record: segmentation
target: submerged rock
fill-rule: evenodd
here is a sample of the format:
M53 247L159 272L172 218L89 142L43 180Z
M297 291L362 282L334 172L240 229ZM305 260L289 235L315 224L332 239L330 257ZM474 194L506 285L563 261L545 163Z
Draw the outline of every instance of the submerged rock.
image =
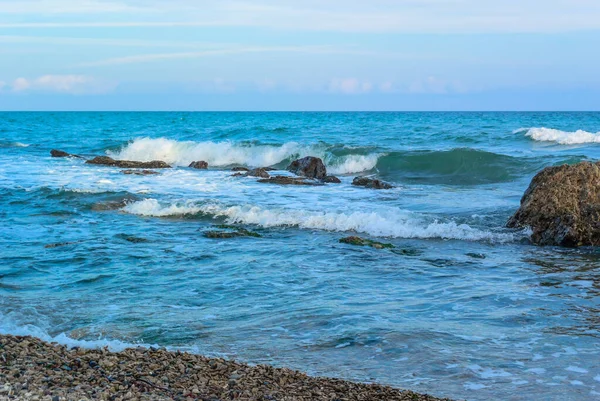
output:
M315 186L324 185L320 182L306 179L307 178L300 178L284 176L274 176L276 177L271 177L267 179L259 179L258 182L261 183L267 183L283 185L298 185L311 186Z
M287 170L297 175L304 176L309 178L322 179L327 176L327 171L322 159L312 156L308 156L303 158L295 160L287 167Z
M237 172L248 172L249 170L248 168L244 167L235 167L230 171Z
M208 163L205 161L193 161L188 167L196 169L207 169L208 167Z
M123 169L122 174L131 175L154 175L159 174L158 172L150 170L124 170Z
M321 181L325 183L341 183L341 180L338 178L334 176L328 175L329 176L325 176Z
M394 245L387 243L383 243L366 239L356 236L349 236L351 237L346 237L339 240L340 243L344 243L352 245L361 246L369 246L378 249L390 248L394 248Z
M586 246L600 246L600 163L583 162L573 165L564 165L545 168L534 177L522 198L520 207L507 223L507 227L514 228L530 227L532 231L531 240L538 245L556 245L569 247Z
M84 159L82 156L72 154L59 150L53 149L50 151L51 157L61 158L66 157L70 157Z
M138 161L118 160L113 159L107 156L98 156L94 158L86 161L86 164L102 165L123 168L170 168L172 167L163 161L158 161L142 162Z
M352 185L357 186L361 186L366 188L379 189L390 189L394 187L390 184L385 182L377 179L373 179L365 177L355 177L353 180Z
M204 236L208 238L220 238L222 239L240 237L255 237L259 238L263 236L255 232L251 231L244 228L231 225L218 225L215 227L222 230L212 230L204 232Z
M44 248L49 249L54 248L71 245L77 244L81 241L74 241L76 242L72 242L54 243L45 245Z

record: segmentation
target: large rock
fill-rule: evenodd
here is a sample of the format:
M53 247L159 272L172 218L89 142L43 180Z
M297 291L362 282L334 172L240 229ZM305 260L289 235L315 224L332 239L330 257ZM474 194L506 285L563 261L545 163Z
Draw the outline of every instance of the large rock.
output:
M59 158L64 157L68 157L79 158L83 159L83 157L81 156L68 153L61 150L52 149L50 152L52 158L53 157Z
M327 176L326 168L323 162L320 158L309 156L293 161L287 168L287 170L297 175L304 176L309 178L322 179Z
M122 168L170 168L172 167L163 161L158 161L142 162L138 161L118 160L113 159L107 156L98 156L93 159L86 161L87 164L91 164L100 165L110 166Z
M247 172L247 176L263 178L268 178L271 176L270 175L265 168L256 168Z
M207 169L208 167L208 163L205 161L192 161L188 167L196 169Z
M513 228L519 228L530 227L532 231L531 239L533 243L540 245L557 245L570 247L583 246L600 246L600 163L583 162L575 165L564 165L545 168L534 177L521 200L521 206L509 220L507 226Z
M261 183L266 183L282 185L294 185L313 186L324 185L318 181L310 180L304 178L300 178L284 176L277 176L264 179L259 179L258 182Z
M365 177L355 177L353 180L352 185L357 186L361 186L366 188L379 189L390 189L394 186L383 181L377 179L373 179Z

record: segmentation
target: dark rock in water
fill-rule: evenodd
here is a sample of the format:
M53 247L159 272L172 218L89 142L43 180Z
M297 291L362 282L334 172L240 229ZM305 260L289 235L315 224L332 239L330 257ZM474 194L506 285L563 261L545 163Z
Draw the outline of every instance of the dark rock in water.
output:
M216 227L222 230L212 230L204 232L204 236L208 238L220 238L222 239L240 237L255 237L259 238L263 236L255 232L251 231L244 228L230 225L217 225Z
M266 170L265 168L258 168L248 171L247 175L249 176L256 177L264 178L268 178L271 176L270 175Z
M300 178L284 176L274 176L276 177L271 177L267 179L259 179L258 182L261 183L267 183L283 185L296 185L315 186L324 185L320 182L314 181L304 178Z
M248 172L249 170L248 168L244 167L235 167L230 171L237 172Z
M145 243L149 242L149 240L145 238L138 237L131 235L123 234L119 234L114 237L116 237L132 243Z
M567 165L548 167L539 172L532 180L522 198L520 207L507 223L507 227L514 228L530 227L532 231L531 239L534 244L541 245L556 245L569 247L586 246L600 246L600 163L583 162L573 165Z
M394 248L394 245L387 243L382 243L366 239L356 236L349 236L351 237L346 237L339 240L340 243L344 243L352 245L361 246L369 246L378 249L390 248Z
M52 158L53 157L59 158L64 157L70 157L83 159L83 157L81 156L72 154L59 150L52 149L50 152Z
M321 181L325 183L341 183L341 180L338 178L334 176L325 176Z
M123 168L170 168L172 167L163 161L158 161L142 162L138 161L118 160L113 159L107 156L98 156L93 159L86 161L87 164L103 165L108 166Z
M123 170L122 172L123 174L132 175L154 175L159 174L158 172L150 170Z
M383 181L377 179L373 179L365 177L355 177L351 185L358 186L362 186L366 188L379 189L390 189L394 186Z
M326 168L323 162L320 158L309 156L293 161L287 168L287 170L297 175L304 176L310 178L322 179L326 177L327 173Z
M208 167L208 163L205 161L194 161L187 167L198 169L207 169Z
M50 249L51 248L55 248L64 246L73 245L79 243L79 241L75 241L77 242L72 242L54 243L45 245L44 248Z
M485 254L479 253L467 253L464 255L471 257L471 258L480 259L484 259L486 258Z
M278 169L271 167L262 167L260 168L268 172L270 171L274 171Z

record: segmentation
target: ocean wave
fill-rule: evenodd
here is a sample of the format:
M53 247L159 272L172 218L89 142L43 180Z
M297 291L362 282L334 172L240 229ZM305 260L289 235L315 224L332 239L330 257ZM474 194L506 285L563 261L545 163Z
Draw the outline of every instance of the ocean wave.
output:
M0 141L0 148L7 148L16 147L21 148L28 147L31 145L19 142Z
M327 144L321 143L310 145L302 145L295 142L289 142L279 145L258 144L242 142L208 142L178 141L165 138L140 138L131 142L118 151L106 151L109 156L119 159L138 160L142 161L161 160L176 166L188 166L192 161L203 160L208 162L209 166L220 167L235 165L243 165L253 167L280 166L284 168L287 163L296 158L308 156L316 156L323 159L332 174L346 174L367 171L373 169L376 165L380 154L352 154L337 156L329 151L331 147Z
M441 221L406 211L393 210L368 212L358 211L346 213L338 212L324 212L286 209L280 208L267 209L256 206L226 206L212 203L200 205L189 202L182 204L174 203L163 205L155 199L147 199L129 204L121 210L128 213L144 216L166 217L199 214L215 217L224 217L228 223L236 223L256 225L264 227L283 227L287 226L305 229L316 229L328 231L345 232L350 231L367 234L375 237L414 238L428 239L433 238L479 241L507 242L515 240L514 234L488 231L478 229L465 224L460 224L453 221Z
M523 175L537 171L543 165L542 161L526 158L522 158L470 148L456 148L448 150L414 151L410 152L394 152L381 157L377 164L377 169L382 177L389 180L415 182L430 184L471 185L485 184L510 181Z
M17 321L21 319L13 319L6 315L0 314L0 334L4 335L27 336L31 336L36 337L47 342L55 342L70 347L79 347L93 349L108 347L109 350L117 352L129 348L134 348L140 346L148 347L157 345L153 344L131 343L116 339L101 338L95 339L78 339L70 337L68 334L63 332L58 334L52 335L42 328L36 325L18 322Z
M542 127L536 127L532 128L522 128L514 131L514 133L525 133L526 136L536 141L553 142L564 145L570 145L590 143L600 143L600 132L594 133L581 130L574 131L572 132Z

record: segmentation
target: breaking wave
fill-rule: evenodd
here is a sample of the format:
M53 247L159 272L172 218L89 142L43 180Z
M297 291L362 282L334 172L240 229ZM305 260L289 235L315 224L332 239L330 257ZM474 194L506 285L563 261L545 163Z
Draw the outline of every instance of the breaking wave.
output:
M534 140L537 141L553 142L564 145L569 145L591 143L600 143L600 132L594 133L581 130L574 131L572 132L542 127L535 128L522 128L513 132L516 133L525 133L525 136L529 137Z
M321 157L327 165L330 172L334 174L346 174L371 170L376 166L379 154L370 154L364 155L350 154L342 156L337 156L329 152L329 145L324 144L302 145L295 142L289 142L279 145L258 144L245 142L208 142L178 141L165 138L141 138L133 141L120 150L116 151L106 151L110 156L119 159L138 160L142 161L161 160L176 166L187 166L193 161L203 160L208 162L209 166L220 167L235 165L244 165L254 167L276 166L281 164L287 163L296 158L307 156L314 156Z
M515 234L486 231L452 221L441 221L430 219L424 216L405 211L391 210L379 212L323 212L277 208L267 209L256 206L225 206L213 203L201 205L192 203L161 205L156 199L147 199L132 203L123 208L125 212L142 216L153 216L160 217L202 214L214 217L223 217L230 223L250 224L265 227L277 227L288 226L306 229L315 229L340 232L352 231L367 234L378 237L415 238L427 239L434 238L479 241L510 242L515 239Z

